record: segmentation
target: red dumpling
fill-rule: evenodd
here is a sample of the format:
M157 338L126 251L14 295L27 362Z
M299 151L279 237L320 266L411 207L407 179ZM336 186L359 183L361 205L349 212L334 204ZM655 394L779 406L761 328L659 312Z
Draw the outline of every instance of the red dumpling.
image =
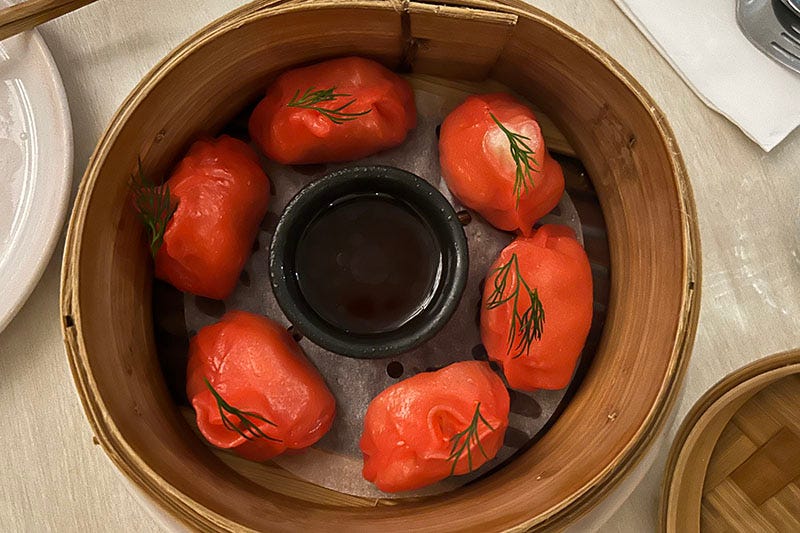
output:
M505 248L492 266L485 282L481 312L481 338L489 356L501 365L509 385L513 388L530 391L537 389L562 389L569 383L591 326L593 305L591 268L585 252L568 226L544 225L528 238L520 237Z
M204 437L216 447L228 449L247 459L263 461L289 450L301 450L314 444L329 431L335 416L335 400L321 376L286 330L274 321L246 312L234 311L226 314L220 322L202 329L191 339L187 375L187 394L196 412L197 425Z
M417 489L434 483L454 474L459 475L473 471L495 456L501 447L508 422L510 399L503 382L490 368L487 362L466 361L452 364L435 372L421 373L390 386L371 401L366 414L360 445L364 457L363 477L385 492L396 492Z
M508 231L519 231L524 235L530 235L534 223L557 205L564 192L564 178L559 164L548 155L537 119L530 109L508 94L498 93L469 97L447 116L441 127L439 145L442 174L450 190L467 207L476 211L497 228Z
M155 272L157 277L170 283L180 290L215 299L223 299L230 295L251 252L260 222L266 214L269 198L269 180L259 165L257 154L243 142L227 136L195 142L165 184L169 189L171 198L177 201L177 207L168 224L155 260Z
M283 164L304 164L349 161L365 157L385 149L402 144L409 130L416 126L416 110L411 86L407 81L375 61L357 57L348 57L322 62L308 67L293 69L282 74L269 88L265 97L258 105L250 118L249 127L251 135L269 158Z

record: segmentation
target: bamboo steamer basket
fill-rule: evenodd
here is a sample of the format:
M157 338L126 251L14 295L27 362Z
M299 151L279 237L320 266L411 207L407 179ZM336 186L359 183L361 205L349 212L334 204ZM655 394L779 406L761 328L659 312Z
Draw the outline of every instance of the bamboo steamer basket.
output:
M587 39L546 14L523 4L482 0L437 2L383 1L258 1L228 14L190 38L147 74L117 112L88 164L70 222L63 267L61 305L65 341L76 385L97 439L119 469L158 504L188 526L201 530L359 530L384 531L519 530L563 527L590 509L636 464L660 430L676 397L694 337L699 305L699 242L690 187L674 136L658 107L624 69ZM349 54L372 57L397 70L456 79L495 79L536 102L555 123L589 171L601 203L608 229L612 272L609 309L602 341L581 387L551 430L508 466L475 483L441 496L386 501L355 498L297 480L265 487L242 477L216 457L192 432L169 396L155 353L151 303L152 269L137 216L127 201L128 178L140 156L149 175L164 175L199 133L217 131L262 92L277 73L292 66Z
M696 532L749 531L800 531L800 351L796 350L764 358L729 375L704 395L690 411L680 429L670 454L661 499L661 526L664 531Z

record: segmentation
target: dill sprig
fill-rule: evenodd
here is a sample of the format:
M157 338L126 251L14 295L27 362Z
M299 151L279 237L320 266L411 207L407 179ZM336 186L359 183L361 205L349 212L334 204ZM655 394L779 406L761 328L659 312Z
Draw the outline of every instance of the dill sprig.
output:
M535 153L525 141L530 141L529 137L513 132L507 128L498 120L494 114L490 112L490 116L509 140L511 155L516 165L516 174L513 192L516 198L516 206L518 207L521 196L527 193L529 188L533 188L535 184L531 172L541 173L540 164L533 155Z
M206 378L203 379L207 387L217 401L219 412L224 426L230 431L234 431L249 441L261 438L276 442L281 442L281 440L270 436L264 433L250 418L263 422L274 427L278 427L275 423L256 413L240 410L227 403L214 388ZM238 423L234 422L228 415L238 418Z
M493 290L486 302L486 309L491 310L510 302L514 305L508 338L508 354L515 346L515 341L519 335L516 345L516 358L529 353L533 341L541 339L545 320L545 312L538 294L538 289L531 289L520 273L519 262L516 254L512 254L508 262L494 270ZM521 288L529 298L529 305L520 313L520 300Z
M482 445L478 432L480 422L493 431L495 430L488 421L484 418L480 412L480 402L478 402L472 419L469 425L462 431L452 436L449 440L453 443L448 460L452 461L450 475L453 475L458 462L466 450L468 461L468 466L469 472L473 472L472 459L472 447L473 443L477 446L484 458L489 459Z
M169 221L177 208L177 202L173 202L168 185L157 186L145 176L141 159L139 159L137 172L131 176L131 186L135 207L143 224L144 224L150 239L149 247L154 260L163 242L164 235Z
M372 110L371 108L360 112L349 112L345 110L357 100L354 98L337 107L333 108L327 108L319 106L320 103L333 101L341 97L348 97L352 95L344 93L335 93L336 87L331 87L327 89L317 90L310 86L301 96L299 88L295 93L293 97L286 106L300 108L315 110L330 120L335 124L341 124L345 122L354 120L359 117L368 114Z

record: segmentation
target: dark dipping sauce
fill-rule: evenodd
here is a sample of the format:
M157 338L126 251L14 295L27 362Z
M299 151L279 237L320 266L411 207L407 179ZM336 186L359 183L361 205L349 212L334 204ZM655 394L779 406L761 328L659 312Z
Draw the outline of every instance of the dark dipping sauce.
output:
M315 217L303 233L297 247L295 269L300 289L309 306L324 320L335 327L356 334L375 334L395 330L413 319L430 301L438 284L441 271L441 252L431 228L407 205L386 194L369 194L343 198L333 203Z

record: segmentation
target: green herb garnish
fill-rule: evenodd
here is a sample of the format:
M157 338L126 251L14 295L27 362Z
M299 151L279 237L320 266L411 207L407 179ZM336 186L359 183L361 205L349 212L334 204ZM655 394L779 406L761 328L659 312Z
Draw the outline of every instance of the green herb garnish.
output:
M494 432L494 429L480 412L480 402L478 402L472 419L469 425L462 431L454 435L449 439L453 443L448 460L452 461L450 475L453 475L458 462L466 450L468 461L468 466L469 472L473 472L472 459L472 443L476 444L483 456L488 460L489 458L482 445L478 433L479 425L479 421Z
M372 108L359 112L348 112L345 110L357 100L354 98L335 108L330 108L320 107L318 104L325 102L330 102L342 97L348 97L352 95L348 94L335 92L335 86L327 89L317 90L310 86L301 96L299 88L295 93L293 97L286 106L300 108L315 110L330 120L335 124L341 124L345 122L354 120L359 117L367 114L371 112Z
M531 172L541 173L540 164L533 155L535 153L525 141L530 141L529 137L513 132L507 128L498 120L494 114L490 112L490 116L509 140L511 155L516 165L516 174L513 192L516 198L516 206L518 207L521 196L528 192L529 188L533 188L535 184Z
M139 158L137 173L131 175L131 187L133 194L134 204L139 216L147 231L150 239L149 245L151 253L154 259L162 244L167 225L172 216L177 208L177 202L173 203L168 185L157 186L145 176L141 160Z
M532 290L521 275L519 268L519 262L516 254L512 254L508 262L493 271L494 277L493 282L494 288L486 303L486 309L492 310L511 301L514 308L508 336L508 354L515 345L515 340L519 337L516 347L516 358L529 353L533 341L541 339L545 320L545 311L539 298L537 289ZM521 288L527 295L530 303L523 311L519 311Z
M250 420L251 418L265 423L274 427L278 427L275 423L256 413L240 410L227 403L214 388L206 378L203 379L207 387L217 401L219 412L224 425L229 431L234 431L249 441L261 438L276 442L281 442L281 440L270 436L264 433L254 422ZM238 423L233 422L229 416L237 417Z

